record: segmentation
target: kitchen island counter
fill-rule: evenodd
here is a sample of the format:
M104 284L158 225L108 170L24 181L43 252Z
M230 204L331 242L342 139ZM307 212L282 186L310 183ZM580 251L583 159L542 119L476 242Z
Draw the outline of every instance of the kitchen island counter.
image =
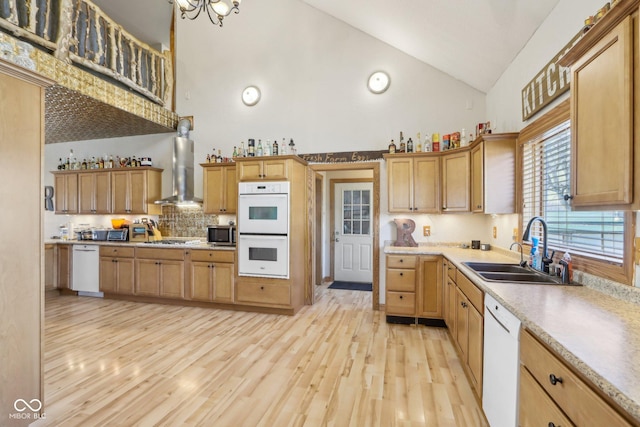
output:
M601 391L630 415L640 425L640 308L636 301L624 300L586 286L544 285L487 282L476 275L464 262L518 263L520 258L502 251L483 251L443 246L421 246L413 248L386 246L384 252L390 254L443 255L475 284L493 297L521 320L523 325L557 353L570 365L587 378ZM619 294L629 294L628 288Z

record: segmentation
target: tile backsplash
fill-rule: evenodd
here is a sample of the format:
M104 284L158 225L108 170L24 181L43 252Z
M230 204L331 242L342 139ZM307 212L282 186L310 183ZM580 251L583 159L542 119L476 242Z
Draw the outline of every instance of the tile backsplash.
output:
M159 229L163 236L182 237L191 237L206 238L207 226L210 225L218 224L218 216L214 214L204 214L202 206L183 207L171 206L162 206L162 214L158 216Z

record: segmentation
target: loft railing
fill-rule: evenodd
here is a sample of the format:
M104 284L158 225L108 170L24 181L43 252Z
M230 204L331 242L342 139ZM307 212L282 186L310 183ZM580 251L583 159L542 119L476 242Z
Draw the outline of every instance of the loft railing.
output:
M170 51L161 52L138 40L108 16L90 0L0 0L0 29L13 34L48 51L61 61L72 62L111 78L136 91L156 103L170 109L173 89L173 66Z

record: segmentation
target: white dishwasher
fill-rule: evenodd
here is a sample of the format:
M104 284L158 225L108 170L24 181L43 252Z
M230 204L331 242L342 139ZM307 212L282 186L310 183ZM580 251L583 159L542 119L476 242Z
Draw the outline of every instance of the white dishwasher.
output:
M103 293L99 291L99 245L83 245L75 244L72 250L72 270L71 289L78 292L78 295L85 296L102 297Z
M489 295L485 293L484 336L483 389L482 405L484 412L491 427L515 427L517 423L518 389L519 375L519 346L520 320Z

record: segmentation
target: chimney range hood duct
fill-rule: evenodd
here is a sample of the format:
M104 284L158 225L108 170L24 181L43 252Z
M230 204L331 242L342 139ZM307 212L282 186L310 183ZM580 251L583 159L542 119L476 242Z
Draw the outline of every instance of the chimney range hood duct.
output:
M173 195L155 202L155 204L164 205L173 205L182 206L203 204L201 199L194 197L194 141L189 139L190 122L186 119L181 119L178 125L178 136L173 138L173 154L172 171Z

